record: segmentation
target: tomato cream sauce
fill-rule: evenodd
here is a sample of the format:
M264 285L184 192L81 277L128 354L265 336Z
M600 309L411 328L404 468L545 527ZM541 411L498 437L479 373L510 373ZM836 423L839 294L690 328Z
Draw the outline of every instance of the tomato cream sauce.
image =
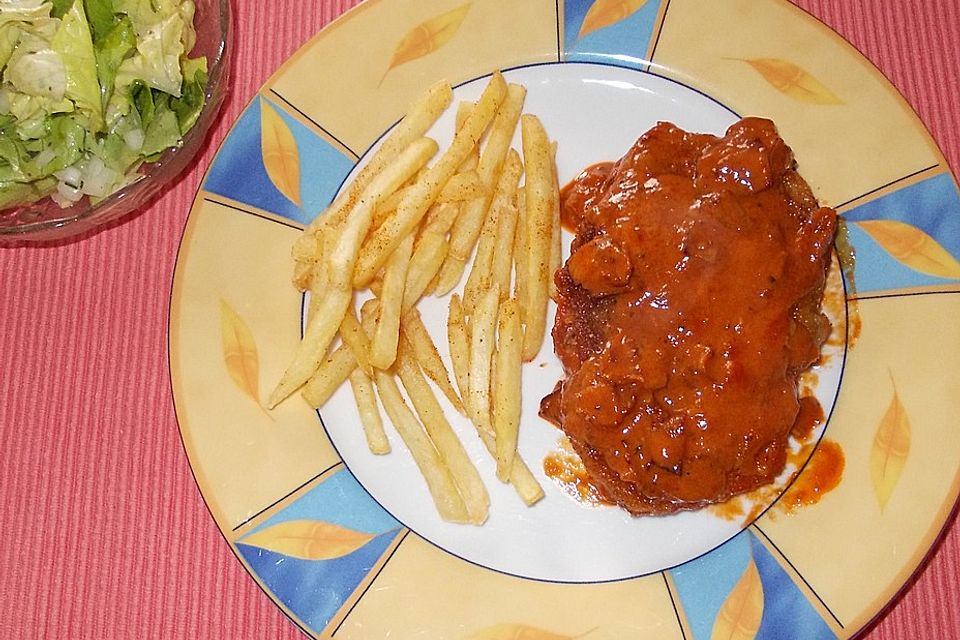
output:
M799 399L798 377L817 360L831 327L820 307L836 224L835 211L818 206L807 185L795 171L792 153L769 120L750 117L732 125L724 137L688 133L663 122L649 131L619 161L590 166L562 191L562 222L576 234L569 259L557 273L558 310L552 338L567 375L541 404L541 414L562 428L582 461L591 486L633 514L661 514L718 503L771 482L786 468L789 438L820 409L815 400Z

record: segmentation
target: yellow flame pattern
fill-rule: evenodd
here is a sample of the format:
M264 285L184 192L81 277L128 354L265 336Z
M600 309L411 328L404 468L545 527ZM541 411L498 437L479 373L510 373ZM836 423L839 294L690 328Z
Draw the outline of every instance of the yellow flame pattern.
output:
M480 630L469 637L465 640L574 640L578 636L562 635L524 624L500 624Z
M395 48L390 62L381 82L391 70L401 65L423 57L437 50L450 41L459 29L470 8L470 2L434 17L419 24L406 33Z
M261 149L263 164L272 183L285 197L298 207L301 205L300 190L300 162L298 149L294 135L287 124L272 105L268 101L261 99Z
M893 220L865 220L854 223L864 231L892 257L911 269L925 274L943 278L960 279L960 262L940 245L936 240L919 228L904 222Z
M782 94L797 101L817 105L836 105L845 104L842 100L821 83L817 78L798 65L789 61L777 58L754 58L741 60L749 65L761 75L765 81Z
M221 300L221 339L223 355L226 368L230 376L239 389L260 405L259 394L259 362L257 348L251 331L244 321L230 306L226 301Z
M885 413L878 425L871 448L869 466L873 489L881 510L884 510L898 482L910 452L911 430L908 416L894 387L893 395Z
M625 19L636 12L646 4L648 0L596 0L586 13L578 35L579 39L588 34L610 26Z
M764 596L760 576L752 557L751 557L743 574L728 595L716 617L711 635L711 640L753 640L760 629L764 607Z
M241 543L300 559L311 560L330 560L345 556L361 548L376 536L375 535L356 531L323 521L305 520L293 520L279 523L256 532L240 540Z

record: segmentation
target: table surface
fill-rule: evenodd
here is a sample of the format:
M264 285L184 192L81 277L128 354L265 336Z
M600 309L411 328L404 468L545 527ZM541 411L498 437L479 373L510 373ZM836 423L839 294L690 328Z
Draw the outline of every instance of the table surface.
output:
M167 355L168 307L178 244L195 191L216 148L238 114L272 72L317 31L356 2L349 0L234 0L234 72L220 123L189 172L155 204L122 224L55 246L0 249L0 514L6 543L0 546L0 638L47 638L66 634L74 638L297 638L301 633L254 583L233 555L203 503L182 448L172 402ZM893 3L888 0L793 0L855 44L898 87L937 140L955 174L960 170L960 65L960 2L935 0ZM893 606L864 635L870 640L907 640L960 637L960 529L955 518L926 564Z

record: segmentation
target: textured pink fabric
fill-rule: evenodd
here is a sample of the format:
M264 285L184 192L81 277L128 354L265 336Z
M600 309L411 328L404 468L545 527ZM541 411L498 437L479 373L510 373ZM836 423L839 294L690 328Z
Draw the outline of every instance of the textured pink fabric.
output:
M232 554L204 506L182 450L172 404L166 350L167 311L178 242L196 188L213 153L236 116L266 78L312 34L355 3L351 0L234 0L234 67L231 92L209 146L182 180L151 208L122 224L59 246L0 250L0 524L0 638L299 638L301 634L248 576ZM960 107L955 94L960 82L960 8L955 0L927 0L895 3L884 0L794 0L825 21L872 59L904 94L930 128L955 172L960 168ZM954 520L927 566L901 599L865 635L871 640L907 640L960 637L960 529Z

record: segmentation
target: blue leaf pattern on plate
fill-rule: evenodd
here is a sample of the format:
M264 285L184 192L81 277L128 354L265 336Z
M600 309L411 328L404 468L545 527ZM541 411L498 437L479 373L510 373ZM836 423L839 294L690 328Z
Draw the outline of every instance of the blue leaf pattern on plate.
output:
M710 553L669 571L679 595L679 601L692 632L692 640L710 640L715 620L730 592L736 585L752 557L759 573L763 589L764 601L763 618L755 640L792 640L800 637L811 640L835 640L835 635L790 577L750 530L746 530Z
M299 520L314 520L332 523L348 529L376 534L371 540L355 551L344 556L328 560L305 560L244 544L243 539L238 540L236 547L253 572L268 590L295 615L315 632L321 632L369 573L402 530L402 526L371 498L348 471L342 470L333 474L294 502L247 533L246 537L280 523Z
M621 20L586 34L581 38L579 34L585 18L591 7L596 3L592 0L566 0L564 4L563 45L566 61L598 62L647 70L648 65L646 59L647 51L654 32L660 5L656 0L648 0L640 9Z
M206 190L301 223L306 224L327 206L354 165L354 161L274 103L274 109L288 126L294 137L299 154L301 206L297 206L274 185L264 165L261 147L261 98L256 98L246 109L221 147L208 173L204 187Z

